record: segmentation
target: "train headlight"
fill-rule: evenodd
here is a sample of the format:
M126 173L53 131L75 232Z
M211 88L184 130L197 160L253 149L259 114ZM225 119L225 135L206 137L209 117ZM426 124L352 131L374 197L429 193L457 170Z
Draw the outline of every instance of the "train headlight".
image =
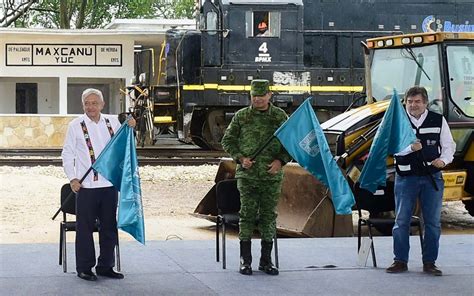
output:
M402 38L401 42L403 45L407 45L410 44L410 39L409 37L406 37Z
M413 42L416 43L422 43L423 39L421 36L417 36L413 38Z
M388 46L393 46L393 39L388 39L385 41L385 45Z
M384 41L383 40L379 40L378 42L377 40L377 47L383 47L384 45Z

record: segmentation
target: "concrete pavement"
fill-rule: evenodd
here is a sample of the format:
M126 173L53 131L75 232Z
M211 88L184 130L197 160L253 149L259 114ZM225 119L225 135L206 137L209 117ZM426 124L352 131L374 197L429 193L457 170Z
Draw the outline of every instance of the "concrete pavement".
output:
M259 240L253 240L254 276L245 276L238 274L239 246L237 239L227 239L227 269L223 270L221 264L215 261L215 240L203 241L149 241L145 247L136 242L122 242L121 247L122 271L125 275L125 280L116 280L99 277L98 282L87 282L76 277L74 261L74 244L68 244L68 272L64 273L58 263L58 244L0 244L0 295L7 295L277 295L474 295L474 235L445 235L441 238L440 255L437 264L445 273L441 278L422 274L422 268L419 239L416 235L411 237L409 272L401 274L387 274L383 270L392 263L392 237L374 237L375 247L379 268L373 268L370 256L366 267L357 266L357 238L329 238L279 239L280 276L270 276L257 271L260 245Z

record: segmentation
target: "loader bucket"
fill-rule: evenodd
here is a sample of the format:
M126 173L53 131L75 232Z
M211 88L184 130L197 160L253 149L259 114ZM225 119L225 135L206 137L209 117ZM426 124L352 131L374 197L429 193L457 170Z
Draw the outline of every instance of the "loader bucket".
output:
M277 222L277 229L279 234L292 237L316 237L349 236L353 236L352 219L352 215L335 215L331 198L326 187L315 178L308 172L295 163L288 163L284 168L284 177L282 187L282 191L279 202L277 206L278 215ZM211 189L199 203L194 212L194 216L214 221L217 214L215 184ZM216 185L219 181L226 179L234 178L236 163L231 159L222 159L219 165L215 180Z

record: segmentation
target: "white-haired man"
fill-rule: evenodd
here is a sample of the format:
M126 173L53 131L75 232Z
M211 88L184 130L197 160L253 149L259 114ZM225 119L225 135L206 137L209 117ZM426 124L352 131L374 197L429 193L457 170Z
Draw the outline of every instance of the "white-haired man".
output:
M101 90L90 88L83 91L82 96L83 109L85 113L69 123L64 146L62 151L63 167L69 180L72 191L76 193L76 239L75 243L76 257L76 270L79 278L94 282L97 278L92 269L95 265L97 274L102 276L119 279L124 278L123 274L115 272L113 268L115 264L114 257L114 249L118 240L116 214L118 193L111 183L95 171L91 171L82 183L78 182L95 161L106 145L120 126L117 116L107 115L101 113L105 103ZM93 233L97 218L100 222L99 236L100 254L96 263ZM131 127L135 126L135 121L132 117L128 122Z

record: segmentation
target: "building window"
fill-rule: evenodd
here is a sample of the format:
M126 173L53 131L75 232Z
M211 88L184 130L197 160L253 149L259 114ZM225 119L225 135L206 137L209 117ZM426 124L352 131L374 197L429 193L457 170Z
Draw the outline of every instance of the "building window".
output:
M106 114L109 113L112 98L110 96L110 84L102 84L80 83L69 83L67 90L67 96L68 100L67 105L67 114L80 114L84 113L81 97L82 97L82 93L85 89L89 88L93 88L97 89L101 91L104 97L105 105L101 112Z
M16 113L27 113L38 114L38 88L37 83L16 83Z
M246 16L246 33L247 37L280 37L280 12L258 11L247 11Z

